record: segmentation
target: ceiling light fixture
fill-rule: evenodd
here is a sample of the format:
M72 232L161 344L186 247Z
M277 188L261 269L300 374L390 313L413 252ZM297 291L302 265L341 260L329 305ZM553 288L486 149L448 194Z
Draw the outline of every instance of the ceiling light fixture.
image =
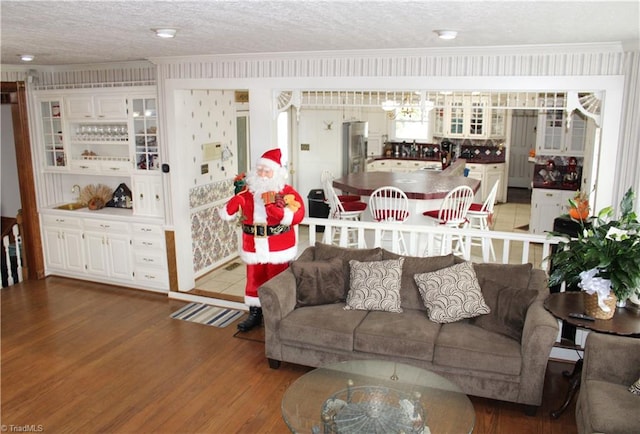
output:
M437 35L438 34L439 39L450 40L455 39L457 36L457 31L449 30L436 30Z
M161 38L167 38L165 39L173 38L176 36L177 30L173 28L153 28L155 29L151 29L156 35L157 36Z
M24 54L20 55L21 60L25 62L29 62L33 61L35 56L30 54Z

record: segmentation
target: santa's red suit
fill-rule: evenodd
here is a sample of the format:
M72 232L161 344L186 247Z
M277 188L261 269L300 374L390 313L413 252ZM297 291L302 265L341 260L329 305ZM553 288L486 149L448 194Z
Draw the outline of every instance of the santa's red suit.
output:
M303 220L305 213L302 198L294 188L286 184L278 191L255 195L249 183L247 188L235 195L219 212L222 219L231 221L237 214L241 214L242 232L242 244L239 255L247 265L247 281L245 291L245 305L259 307L258 287L287 268L289 264L297 255L297 241L294 226ZM257 163L266 165L275 170L281 169L280 162L280 150L267 151Z

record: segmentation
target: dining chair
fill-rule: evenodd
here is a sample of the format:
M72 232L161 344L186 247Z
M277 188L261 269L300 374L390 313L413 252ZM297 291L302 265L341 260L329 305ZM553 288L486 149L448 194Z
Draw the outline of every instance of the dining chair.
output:
M463 228L467 223L467 213L470 207L474 197L474 192L469 186L458 186L449 192L444 199L439 209L426 211L423 214L431 224L442 225L453 228ZM465 256L464 238L459 234L453 236L452 244L454 241L457 245L452 249L455 254ZM444 237L440 235L441 249L441 254L444 254Z
M482 203L472 203L467 213L467 227L477 229L484 231L490 231L492 223L493 212L500 180L496 180L486 200ZM481 237L471 237L471 246L482 246L483 255L483 259L486 255L486 250L488 247L493 261L496 260L495 252L491 238Z
M389 222L404 223L409 217L409 200L405 193L396 187L388 186L377 188L371 195L369 201L369 209L374 221L381 222ZM401 233L397 233L399 237L400 254L407 254L407 249L404 237ZM387 231L382 231L383 240ZM392 246L394 241L392 238Z
M326 170L321 173L321 183L324 190L325 181L332 185L332 181L336 178L331 171ZM361 195L343 194L338 194L338 199L342 202L361 201ZM329 197L325 191L325 198Z

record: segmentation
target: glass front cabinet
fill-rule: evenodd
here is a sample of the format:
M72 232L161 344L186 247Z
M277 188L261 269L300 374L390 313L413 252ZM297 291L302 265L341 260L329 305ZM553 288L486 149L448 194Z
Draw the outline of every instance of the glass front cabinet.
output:
M44 155L44 161L43 163L45 168L54 170L65 169L67 165L67 156L63 138L65 134L63 124L63 119L61 115L61 109L62 97L40 100L39 105L41 121L41 126L42 147Z

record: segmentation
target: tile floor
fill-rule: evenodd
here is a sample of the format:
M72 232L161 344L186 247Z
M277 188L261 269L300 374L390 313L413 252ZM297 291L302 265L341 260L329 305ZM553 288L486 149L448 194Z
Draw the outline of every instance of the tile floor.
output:
M243 302L245 279L245 266L240 259L235 259L229 263L203 276L196 280L196 288L193 292L199 295L205 295L232 301ZM497 231L527 233L530 215L530 202L526 202L528 198L526 189L515 189L520 190L509 196L510 201L512 196L515 201L496 205L494 209L494 224L493 229ZM308 245L308 235L306 227L299 227L300 232L299 251L302 252ZM530 252L530 260L535 264L539 264L541 260L541 250L534 245ZM510 252L510 257L517 258L513 261L518 263L522 251L515 246ZM501 246L496 246L496 255L501 256ZM480 247L473 247L479 251ZM475 256L473 250L471 255Z

